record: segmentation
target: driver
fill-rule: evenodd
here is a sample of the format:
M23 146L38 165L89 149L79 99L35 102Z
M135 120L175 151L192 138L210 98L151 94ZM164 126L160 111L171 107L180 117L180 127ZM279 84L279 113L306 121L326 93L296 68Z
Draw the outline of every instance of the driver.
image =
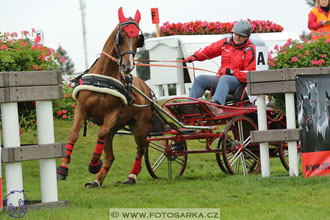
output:
M244 20L239 20L234 26L230 37L219 40L204 48L197 51L192 55L186 58L184 62L202 61L214 58L221 55L222 57L221 62L221 66L216 76L208 75L201 75L197 76L192 86L189 97L194 98L198 98L203 96L206 90L210 90L213 88L214 93L210 101L211 103L224 105L227 97L228 93L233 93L242 83L246 83L246 73L249 71L256 71L256 49L254 44L249 39L252 27L248 21Z

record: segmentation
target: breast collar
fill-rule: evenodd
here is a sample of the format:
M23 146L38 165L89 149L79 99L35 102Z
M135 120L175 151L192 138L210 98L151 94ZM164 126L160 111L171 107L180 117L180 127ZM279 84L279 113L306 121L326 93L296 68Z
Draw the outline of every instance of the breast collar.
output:
M131 89L127 87L131 87L132 83L132 77L130 76L128 80L130 82L124 82L129 85L126 86L121 82L115 78L102 75L98 74L88 73L89 74L85 74L79 79L79 83L75 88L73 92L73 98L77 99L81 90L86 90L109 94L117 97L121 99L125 105L126 104L131 105L135 101L133 97L131 95Z

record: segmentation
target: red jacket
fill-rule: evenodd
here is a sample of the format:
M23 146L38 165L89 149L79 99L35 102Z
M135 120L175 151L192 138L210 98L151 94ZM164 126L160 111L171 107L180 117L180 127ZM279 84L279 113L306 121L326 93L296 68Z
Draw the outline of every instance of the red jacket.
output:
M226 75L226 68L229 68L235 71L234 72L233 75L242 82L246 82L246 72L251 71L256 71L256 49L254 44L249 40L243 45L239 46L235 46L233 42L231 36L220 40L206 47L195 52L194 55L198 58L195 58L199 61L203 61L207 59L211 59L218 56L222 56L221 62L221 66L218 72L219 77L222 75Z
M321 20L328 21L326 20L330 20L330 13L327 13L320 8L321 7L317 7L310 11L308 18L308 27L313 33L316 32L330 32L330 26L329 24L324 26L322 25Z

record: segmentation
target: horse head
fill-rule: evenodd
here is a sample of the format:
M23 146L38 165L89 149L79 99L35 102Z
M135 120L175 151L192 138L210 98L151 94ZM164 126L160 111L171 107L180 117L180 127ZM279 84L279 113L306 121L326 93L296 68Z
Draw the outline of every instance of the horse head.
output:
M326 95L325 104L325 110L327 114L328 118L329 121L330 119L330 96L326 90L325 95Z
M315 114L316 109L316 105L315 104L311 99L311 95L309 92L307 97L306 95L305 98L302 94L301 96L302 104L303 115L304 123L308 131L309 130L313 129L313 124L314 124L312 115Z
M132 17L126 18L121 7L118 12L119 23L114 36L115 48L118 58L118 64L121 68L121 72L125 74L129 74L133 70L134 66L134 57L136 53L137 48L143 46L144 42L144 37L139 27L139 24L141 16L139 10L137 10L134 19Z

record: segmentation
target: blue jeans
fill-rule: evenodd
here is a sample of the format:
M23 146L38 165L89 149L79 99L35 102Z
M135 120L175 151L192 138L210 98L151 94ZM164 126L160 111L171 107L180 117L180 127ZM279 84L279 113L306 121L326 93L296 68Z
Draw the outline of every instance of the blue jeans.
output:
M219 78L219 77L212 75L201 75L197 76L194 82L190 91L189 97L194 98L198 98L203 96L206 90L211 90L211 88L214 81L213 91L215 93L213 94L212 99L217 101L222 105L224 105L227 97L228 93L233 93L242 83L234 76L228 75L224 75ZM196 88L197 90L197 95L196 92Z

